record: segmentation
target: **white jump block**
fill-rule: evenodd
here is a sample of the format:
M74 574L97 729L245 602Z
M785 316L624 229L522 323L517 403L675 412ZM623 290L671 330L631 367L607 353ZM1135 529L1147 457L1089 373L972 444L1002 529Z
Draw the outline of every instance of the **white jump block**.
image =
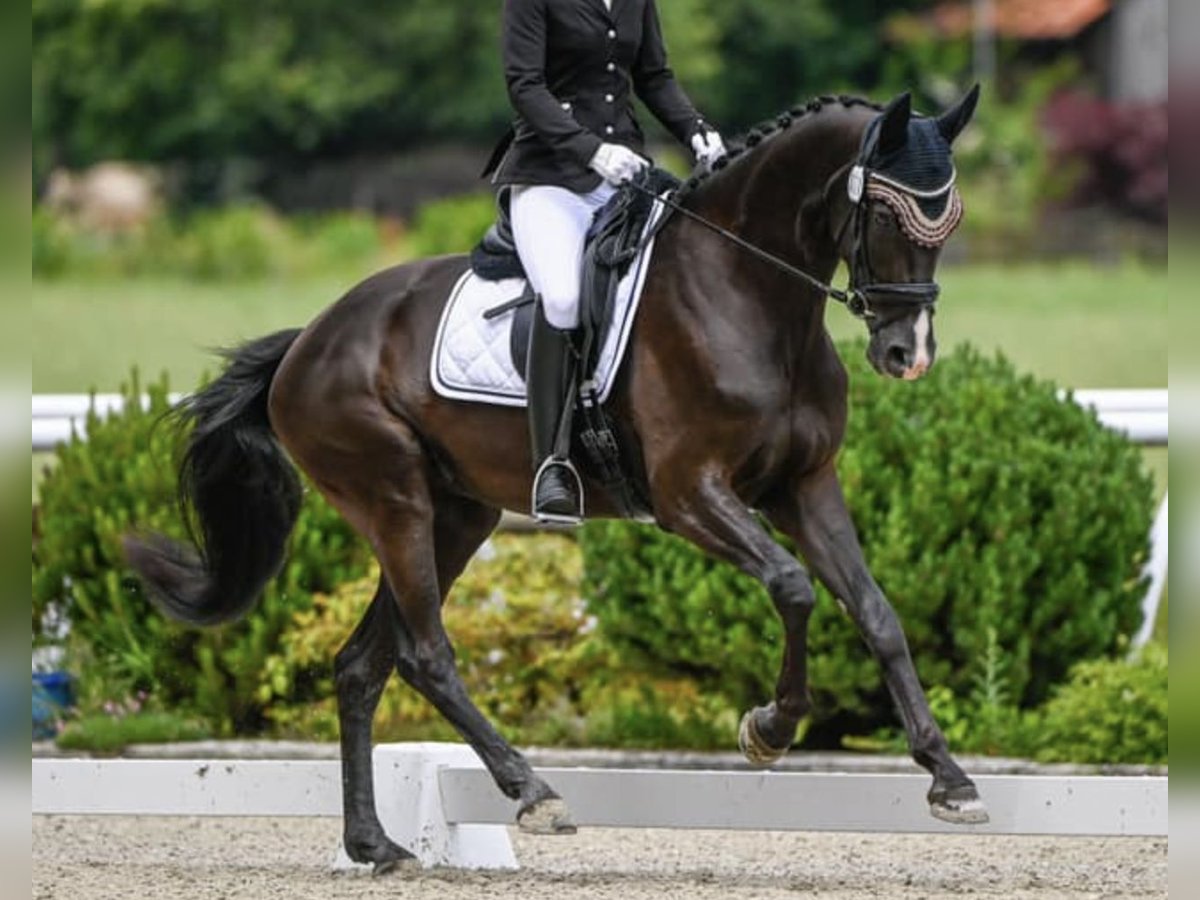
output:
M89 815L298 816L342 816L341 763L335 760L110 760L32 759L32 813L37 814ZM389 837L415 854L421 865L476 869L515 869L518 865L504 824L451 823L445 813L439 774L446 769L479 773L491 780L470 746L444 743L407 743L376 746L373 755L377 812ZM333 864L336 869L358 868L339 845ZM493 783L490 789L504 799Z
M392 840L416 855L422 865L472 869L517 869L518 865L505 825L515 821L515 813L500 824L451 823L446 813L441 778L443 772L450 769L479 774L499 798L504 799L475 752L468 745L443 743L379 744L373 754L376 808L385 831ZM335 870L360 869L369 870L370 866L353 863L340 845L333 864Z

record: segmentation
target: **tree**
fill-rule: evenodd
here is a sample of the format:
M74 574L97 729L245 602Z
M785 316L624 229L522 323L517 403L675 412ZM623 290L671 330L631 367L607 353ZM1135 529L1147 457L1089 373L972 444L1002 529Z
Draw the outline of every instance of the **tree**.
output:
M39 172L58 162L78 167L102 159L213 161L249 156L269 161L397 150L430 140L492 141L513 115L505 94L500 57L500 0L255 0L32 0L33 108ZM879 26L885 16L916 1L885 4L869 0L661 0L658 4L674 70L699 107L726 131L738 130L812 95L840 88L864 89L880 74Z

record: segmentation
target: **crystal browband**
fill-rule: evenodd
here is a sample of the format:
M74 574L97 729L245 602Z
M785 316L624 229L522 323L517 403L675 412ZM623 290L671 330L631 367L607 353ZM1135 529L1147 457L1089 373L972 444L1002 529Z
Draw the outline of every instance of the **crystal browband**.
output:
M896 215L902 230L910 240L922 246L937 247L943 245L961 221L963 214L963 205L953 177L939 190L927 192L918 191L891 180L874 172L869 172L866 178L865 192L867 197L883 201ZM922 207L922 201L933 199L948 194L943 211L936 217L929 216Z

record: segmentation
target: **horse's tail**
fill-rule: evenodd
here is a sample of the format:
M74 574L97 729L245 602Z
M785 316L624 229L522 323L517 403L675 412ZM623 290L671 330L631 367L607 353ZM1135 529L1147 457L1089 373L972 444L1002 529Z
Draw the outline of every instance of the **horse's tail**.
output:
M283 562L285 545L299 512L302 493L299 477L271 431L267 408L269 388L281 360L301 330L292 328L255 340L225 353L227 364L219 378L175 408L180 424L192 426L178 476L179 504L192 541L184 544L159 535L124 538L126 557L145 585L152 600L169 616L192 625L209 626L234 620L247 613Z

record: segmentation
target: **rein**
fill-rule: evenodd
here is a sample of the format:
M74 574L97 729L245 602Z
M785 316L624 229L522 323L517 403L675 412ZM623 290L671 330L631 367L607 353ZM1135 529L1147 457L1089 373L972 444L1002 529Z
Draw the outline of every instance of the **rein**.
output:
M781 271L804 282L824 295L844 305L851 314L863 320L875 319L877 315L870 302L873 295L878 302L920 306L924 308L934 307L941 288L934 282L878 283L872 281L869 251L866 232L868 207L871 197L866 185L874 179L884 182L890 190L924 196L873 171L868 165L878 143L878 117L864 131L857 158L839 170L829 181L832 185L848 167L847 192L853 206L837 231L836 245L840 247L848 229L853 228L854 242L850 255L850 277L846 289L839 289L683 206L667 195L659 196L635 179L625 183L719 235ZM953 189L953 176L944 187L927 195L941 194Z
M874 314L866 307L865 302L852 287L842 290L821 280L775 255L742 238L736 234L677 203L667 195L659 195L632 179L626 184L723 237L745 250L782 271L805 282L825 295L844 305L855 317L864 318Z

